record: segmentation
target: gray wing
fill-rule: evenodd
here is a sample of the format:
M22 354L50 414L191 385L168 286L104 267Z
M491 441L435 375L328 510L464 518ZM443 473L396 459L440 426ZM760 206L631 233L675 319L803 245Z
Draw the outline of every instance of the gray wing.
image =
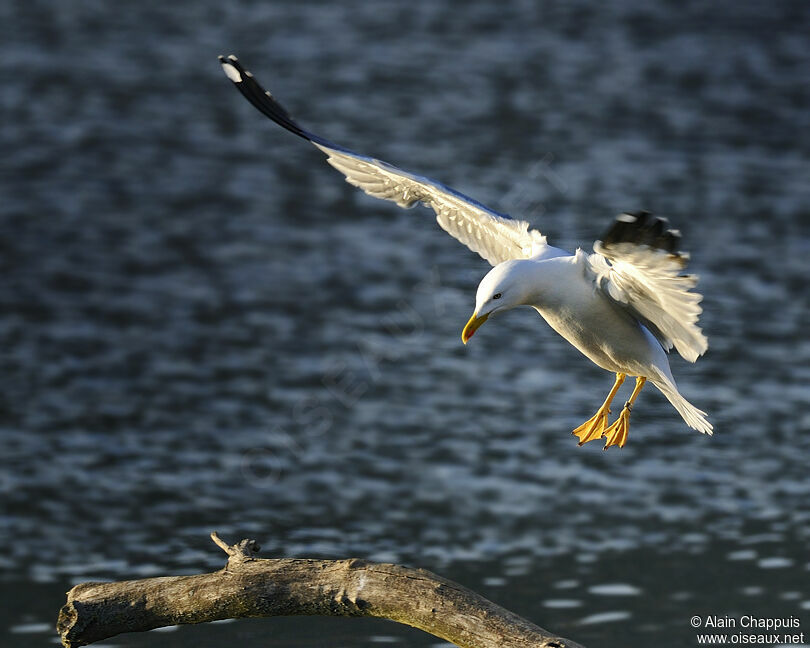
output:
M326 154L331 165L346 176L346 181L372 196L391 201L405 208L421 203L433 209L440 227L493 265L510 259L555 256L568 253L548 245L544 236L536 230L529 228L529 222L512 219L508 215L499 213L439 182L404 171L386 162L351 151L302 128L273 97L256 82L252 74L243 68L236 57L218 57L225 73L243 95L261 112L279 125L310 142Z
M708 349L708 341L697 324L702 310L699 304L703 296L691 290L697 285L697 276L681 274L688 261L688 255L675 251L681 235L677 230L666 229L666 219L652 217L647 211L633 214L622 214L600 240L594 243L594 254L587 259L596 287L616 303L625 308L646 325L667 351L673 347L688 361L693 362Z

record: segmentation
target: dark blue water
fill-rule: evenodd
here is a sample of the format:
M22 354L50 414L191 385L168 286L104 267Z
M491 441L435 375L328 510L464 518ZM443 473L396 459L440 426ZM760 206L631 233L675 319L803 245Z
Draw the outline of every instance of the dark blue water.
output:
M696 646L689 620L694 614L798 616L810 633L810 355L807 277L810 272L810 6L805 3L357 2L106 3L86 2L0 4L0 440L1 643L16 646L48 645L65 589L82 580L131 578L219 568L225 556L206 537L215 528L226 538L256 537L268 556L360 557L419 565L451 577L538 623L590 646ZM712 415L714 438L694 434L653 389L641 394L626 448L603 453L596 443L579 449L569 432L599 406L613 379L558 339L530 309L489 321L466 349L458 339L487 264L440 231L426 210L403 211L355 192L311 148L262 119L222 76L215 55L233 52L306 124L343 144L439 179L494 207L529 219L558 245L588 247L618 211L645 208L669 217L682 231L700 279L711 351L695 365L671 360L684 395ZM202 646L439 645L432 637L386 622L274 618L116 638L105 645Z

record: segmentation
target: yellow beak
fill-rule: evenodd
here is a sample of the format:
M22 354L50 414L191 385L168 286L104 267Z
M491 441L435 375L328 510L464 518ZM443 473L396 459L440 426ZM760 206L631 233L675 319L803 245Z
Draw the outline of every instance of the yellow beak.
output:
M462 341L465 345L478 329L489 317L489 313L488 313L479 317L476 311L471 317L463 329L461 337Z

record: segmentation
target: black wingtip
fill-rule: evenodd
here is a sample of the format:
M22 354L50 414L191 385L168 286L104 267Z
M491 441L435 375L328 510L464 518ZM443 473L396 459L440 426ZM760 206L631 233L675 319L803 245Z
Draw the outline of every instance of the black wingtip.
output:
M281 104L255 80L251 72L245 69L234 54L226 56L219 55L218 59L226 75L230 79L245 98L255 107L266 116L284 128L305 139L313 141L313 136L298 125Z
M643 245L662 250L676 257L684 256L678 250L681 236L679 231L668 227L669 223L666 218L653 216L649 211L638 211L621 213L601 238L603 245L607 246L620 243L630 243L638 245Z

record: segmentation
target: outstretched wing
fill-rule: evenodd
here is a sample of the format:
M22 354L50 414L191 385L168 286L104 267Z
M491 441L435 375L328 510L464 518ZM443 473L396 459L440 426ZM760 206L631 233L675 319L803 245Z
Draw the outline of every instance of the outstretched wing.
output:
M667 219L653 217L648 211L631 214L621 214L603 237L594 244L595 253L587 258L598 288L644 323L668 351L673 347L688 361L693 362L708 349L708 341L697 325L701 309L701 295L690 290L697 285L697 276L681 274L688 261L688 254L677 252L680 234L677 230L667 229Z
M509 259L554 256L567 253L547 245L546 238L536 230L529 228L529 222L512 219L506 215L493 211L482 204L436 181L406 172L386 162L352 152L302 128L273 97L256 82L252 74L243 68L236 56L218 57L225 73L243 95L262 113L287 130L311 142L328 156L328 162L346 176L346 181L372 196L395 202L402 207L408 208L420 202L434 210L440 227L493 265Z

